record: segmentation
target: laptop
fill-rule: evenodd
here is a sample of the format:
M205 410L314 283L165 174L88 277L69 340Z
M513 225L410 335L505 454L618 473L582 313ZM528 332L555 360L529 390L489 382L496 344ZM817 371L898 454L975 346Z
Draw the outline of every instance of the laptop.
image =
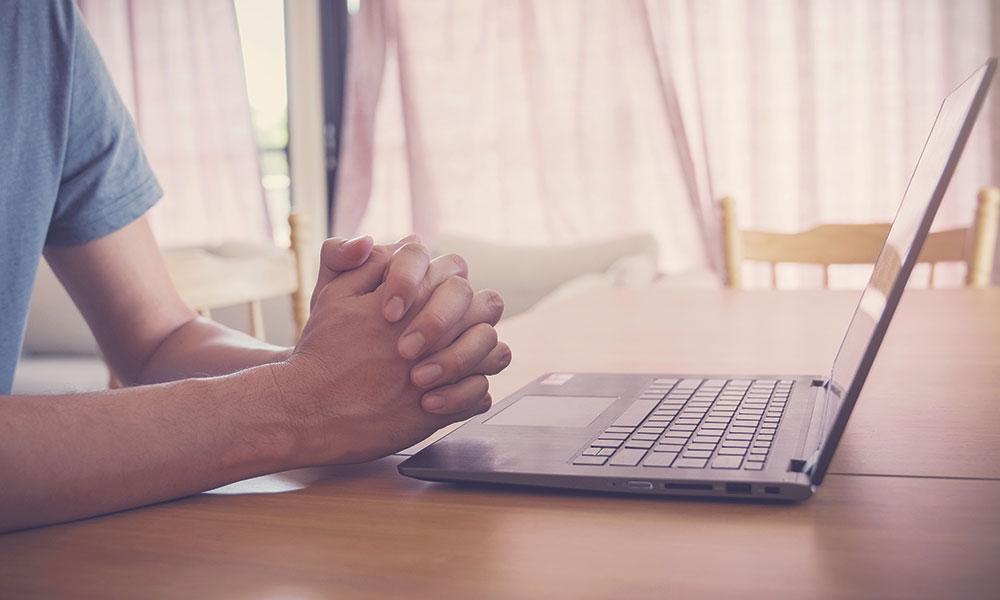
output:
M769 499L796 501L808 498L821 485L987 93L997 61L992 57L944 99L884 244L828 375L755 375L551 373L542 376L400 464L401 474L430 481L481 482L636 494Z

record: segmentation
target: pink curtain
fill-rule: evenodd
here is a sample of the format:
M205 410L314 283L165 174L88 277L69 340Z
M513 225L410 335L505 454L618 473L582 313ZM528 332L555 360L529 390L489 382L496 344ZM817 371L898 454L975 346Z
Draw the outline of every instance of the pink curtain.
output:
M666 272L717 264L718 233L715 200L722 195L735 196L743 226L795 231L821 222L882 221L891 219L942 97L997 49L993 40L1000 9L990 0L783 1L655 0L621 2L442 0L414 3L366 0L353 20L345 135L334 223L337 233L371 232L385 236L413 229L427 237L444 230L518 244L569 242L641 230L657 233ZM976 188L1000 179L1000 94L992 95L935 225L939 228L968 224L972 217ZM781 275L790 286L814 276L791 271Z
M212 245L229 241L268 241L270 236L260 176L259 157L251 123L236 17L232 0L77 0L120 93L133 116L149 158L165 192L164 200L151 212L151 220L159 241L166 246Z

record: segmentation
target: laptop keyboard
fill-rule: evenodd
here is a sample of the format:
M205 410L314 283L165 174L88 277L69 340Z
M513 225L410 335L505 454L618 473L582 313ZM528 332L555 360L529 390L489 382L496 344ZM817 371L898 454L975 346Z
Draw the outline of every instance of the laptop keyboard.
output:
M729 469L762 470L764 466L793 386L792 380L716 380L657 378L650 384L633 404L573 461L574 465L642 466L656 468Z

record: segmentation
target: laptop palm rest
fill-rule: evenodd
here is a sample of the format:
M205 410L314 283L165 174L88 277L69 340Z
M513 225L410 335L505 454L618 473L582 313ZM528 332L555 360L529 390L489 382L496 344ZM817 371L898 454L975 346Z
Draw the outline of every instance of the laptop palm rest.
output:
M485 425L583 428L588 426L619 398L616 397L536 395L526 395L486 421Z

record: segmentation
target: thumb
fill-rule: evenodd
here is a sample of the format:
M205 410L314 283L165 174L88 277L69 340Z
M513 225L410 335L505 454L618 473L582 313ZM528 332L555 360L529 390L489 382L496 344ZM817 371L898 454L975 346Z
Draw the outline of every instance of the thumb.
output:
M342 272L352 270L365 263L371 253L374 242L370 236L362 236L349 240L341 238L329 238L323 244L321 250L319 274L311 299L310 308L314 308L319 291L341 274Z
M389 260L392 254L389 248L382 246L376 246L371 251L366 262L359 267L348 271L339 273L336 278L327 285L328 293L336 297L357 296L375 291L382 282Z

